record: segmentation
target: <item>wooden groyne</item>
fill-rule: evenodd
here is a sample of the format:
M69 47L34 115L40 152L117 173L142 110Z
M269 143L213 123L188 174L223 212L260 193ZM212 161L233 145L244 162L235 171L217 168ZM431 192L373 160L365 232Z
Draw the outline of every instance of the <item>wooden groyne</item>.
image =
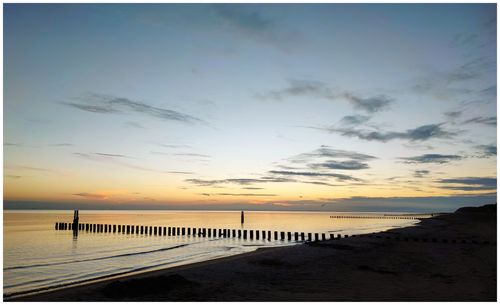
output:
M312 242L350 238L358 238L385 239L394 241L411 242L463 244L496 244L495 242L472 240L446 239L444 238L425 238L410 236L394 236L382 233L373 233L357 235L337 234L329 233L293 232L262 230L233 229L189 227L172 227L158 226L136 225L103 224L79 223L75 226L71 223L56 222L55 227L56 230L70 230L74 232L82 231L89 233L102 233L155 236L182 236L193 237L216 238L232 238L248 240L287 241L291 241Z
M425 215L411 215L413 216L405 215L387 215L373 216L369 215L365 216L343 215L331 215L330 218L341 219L401 219L414 220L418 220L435 216L434 214L427 214Z

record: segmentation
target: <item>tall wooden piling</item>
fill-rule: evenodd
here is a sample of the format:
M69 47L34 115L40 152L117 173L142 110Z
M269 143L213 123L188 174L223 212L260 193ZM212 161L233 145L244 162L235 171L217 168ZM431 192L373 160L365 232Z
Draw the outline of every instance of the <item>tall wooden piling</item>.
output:
M243 230L243 239L247 239L247 230Z
M244 211L241 211L241 224L244 224Z

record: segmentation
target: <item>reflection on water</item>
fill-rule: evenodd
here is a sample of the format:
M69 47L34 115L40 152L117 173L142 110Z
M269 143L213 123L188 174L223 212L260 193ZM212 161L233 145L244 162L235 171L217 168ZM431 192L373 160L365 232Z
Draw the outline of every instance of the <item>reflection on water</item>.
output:
M245 240L229 238L208 238L184 236L153 236L136 234L75 232L71 231L58 231L54 229L55 222L71 222L73 218L73 211L4 211L4 294L10 294L16 292L43 288L106 276L142 270L169 267L252 251L260 247L270 247L296 244L295 241ZM417 220L393 219L331 219L329 215L368 215L372 213L281 212L245 212L245 223L241 224L241 211L80 211L80 223L118 224L187 227L226 229L236 229L322 233L355 234L380 231L415 224Z

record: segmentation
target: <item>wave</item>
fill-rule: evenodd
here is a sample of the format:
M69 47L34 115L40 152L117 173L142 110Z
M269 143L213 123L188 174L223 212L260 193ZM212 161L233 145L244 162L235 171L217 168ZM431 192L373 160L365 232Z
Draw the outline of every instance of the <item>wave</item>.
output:
M109 256L89 259L75 260L61 262L57 262L41 264L36 264L19 266L15 266L4 268L4 271L11 270L31 268L40 267L44 267L51 266L68 264L85 262L92 261L96 261L123 257L140 255L153 253L167 251L179 248L185 247L192 244L183 244L170 247L146 251L127 253Z

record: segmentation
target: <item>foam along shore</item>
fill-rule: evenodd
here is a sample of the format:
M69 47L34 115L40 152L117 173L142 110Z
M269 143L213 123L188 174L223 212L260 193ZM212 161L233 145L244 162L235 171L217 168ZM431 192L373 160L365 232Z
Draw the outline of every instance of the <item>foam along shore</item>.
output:
M496 205L489 205L478 208L462 208L451 214L446 214L423 220L417 226L391 230L380 234L308 243L295 246L266 249L240 255L173 268L154 271L101 281L68 288L25 296L19 296L5 299L15 301L496 301Z

